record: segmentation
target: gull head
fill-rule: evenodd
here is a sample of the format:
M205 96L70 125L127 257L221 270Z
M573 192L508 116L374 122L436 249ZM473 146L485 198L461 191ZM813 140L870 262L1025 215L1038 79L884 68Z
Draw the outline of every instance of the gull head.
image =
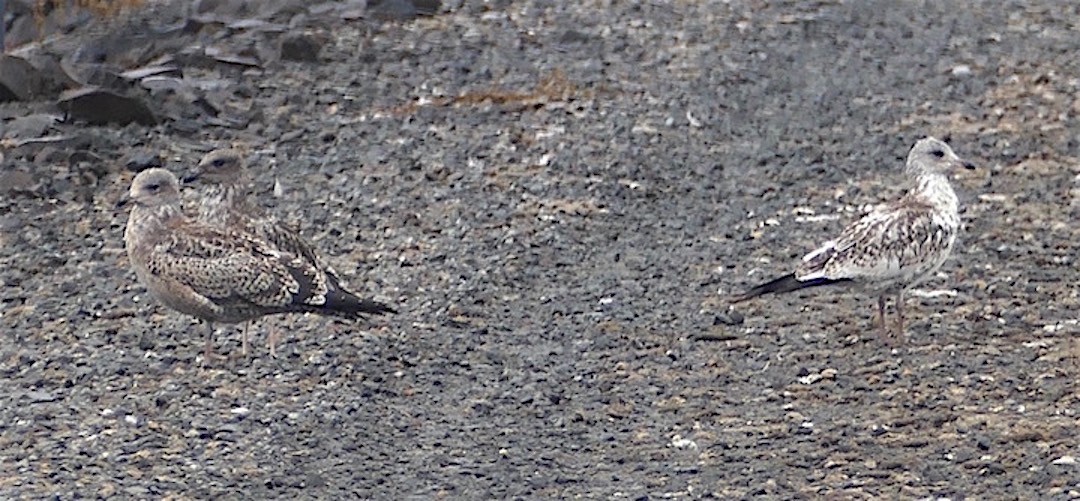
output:
M916 175L931 174L946 174L956 168L961 167L970 170L975 168L974 164L962 159L944 142L932 137L927 137L918 141L912 148L907 158L906 169L909 173Z
M200 181L211 184L230 184L242 181L245 173L243 155L239 150L231 149L217 149L206 154L199 163L195 172L183 179L185 183Z
M170 171L160 168L152 168L141 172L133 179L127 198L129 202L140 207L156 207L176 205L180 204L179 183L176 177Z

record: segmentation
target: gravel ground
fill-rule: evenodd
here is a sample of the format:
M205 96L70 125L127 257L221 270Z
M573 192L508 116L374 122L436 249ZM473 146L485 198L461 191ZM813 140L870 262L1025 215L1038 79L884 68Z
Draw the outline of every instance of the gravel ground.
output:
M191 113L152 127L57 123L50 129L79 141L5 148L0 205L0 329L0 498L555 498L1080 498L1077 291L1080 195L1077 4L971 1L960 11L949 2L829 1L581 2L449 2L430 18L367 16L301 29L322 45L316 62L273 61L260 67L191 65L184 76L223 81L220 103L243 121L210 123ZM240 357L238 328L220 329L217 347L229 360L202 365L200 325L151 301L128 267L121 237L127 214L113 207L147 154L180 173L209 148L231 144L249 149L271 210L298 223L356 290L397 306L401 314L356 325L317 317L273 317L254 324L258 344L272 327L287 331L274 360L261 343L251 358ZM955 150L981 167L956 179L966 227L951 261L908 302L908 340L890 348L876 336L873 300L838 289L756 300L731 311L722 297L789 268L792 261L872 205L900 194L900 167L910 145L922 135L948 136ZM171 10L158 4L109 21L90 21L61 37L79 45L121 32L130 40ZM1 104L4 121L53 107L44 101ZM215 44L248 43L243 29L216 33Z

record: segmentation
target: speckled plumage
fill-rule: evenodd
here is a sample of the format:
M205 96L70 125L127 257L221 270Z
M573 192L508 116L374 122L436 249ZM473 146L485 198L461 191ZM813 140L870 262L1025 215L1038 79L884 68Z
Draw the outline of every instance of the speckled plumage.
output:
M914 186L899 200L873 211L844 229L839 236L804 256L794 272L753 288L732 300L738 302L769 293L777 293L830 284L843 283L877 295L882 329L886 330L884 316L884 300L887 295L895 293L899 330L903 331L903 292L931 276L944 262L950 254L960 227L958 199L947 178L948 172L956 166L973 167L960 158L942 141L929 137L916 142L908 156L904 171L912 179Z
M314 248L293 229L263 211L249 200L249 181L248 172L242 151L232 149L217 149L206 154L199 162L196 172L185 178L185 182L201 185L197 218L200 222L212 226L256 236L278 250L300 257L309 266L316 270L320 279L333 289L344 290L341 280L334 269L319 257ZM369 314L397 313L393 308L373 300L365 300ZM272 356L276 350L277 331L272 330L268 336L268 343ZM244 346L246 352L247 338L245 327Z
M379 305L358 298L327 280L326 274L302 257L279 249L267 241L249 233L212 226L188 219L181 210L178 179L165 169L148 169L135 177L128 195L133 204L125 232L125 243L130 262L139 279L158 300L176 310L196 317L210 324L217 322L230 323L242 322L266 315L279 313L308 312L352 318L377 310Z
M186 178L185 182L198 182L201 186L197 219L208 225L231 228L257 236L279 249L302 257L313 266L328 272L332 281L341 282L336 274L319 259L315 249L293 229L273 217L266 214L258 207L249 201L248 190L248 175L242 152L232 149L218 149L207 153L199 162L196 173Z

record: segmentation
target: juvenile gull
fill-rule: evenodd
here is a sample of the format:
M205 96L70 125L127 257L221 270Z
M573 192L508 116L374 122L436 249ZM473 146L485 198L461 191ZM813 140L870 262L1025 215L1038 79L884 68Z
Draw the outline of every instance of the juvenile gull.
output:
M932 137L927 137L917 142L909 152L904 173L913 181L913 187L900 199L875 210L844 229L839 236L804 256L794 272L757 286L730 300L734 303L771 293L779 293L832 284L845 284L878 296L878 314L883 335L888 336L884 310L886 297L894 293L899 333L904 332L903 293L932 275L949 256L959 230L958 199L947 178L949 172L955 167L974 168L972 164L959 158L946 143Z
M301 257L306 264L320 271L331 288L345 290L337 273L319 257L314 248L293 229L261 210L259 206L250 202L248 170L245 165L242 152L234 149L217 149L206 154L199 163L195 172L184 178L184 183L202 184L197 220L207 225L245 232L267 242L277 249ZM378 314L397 312L385 304L370 300L365 303L369 308L365 313ZM271 354L275 353L276 332L272 331L268 337ZM244 335L245 352L247 338L245 326Z
M178 179L170 172L159 167L141 172L133 180L128 196L132 206L124 236L126 249L134 271L153 296L170 308L203 320L208 326L205 354L209 359L212 349L213 323L232 323L245 322L268 314L308 312L347 318L357 318L367 313L384 311L385 307L360 298L336 286L325 274L302 257L276 248L265 240L247 233L208 225L188 219L182 212Z
M249 201L249 185L248 172L241 152L234 149L216 149L203 156L195 172L183 178L184 184L201 184L197 220L210 225L238 229L263 239L280 249L301 256L314 266L325 269L312 246L295 232L273 217L266 214L256 205ZM336 280L336 275L331 273Z

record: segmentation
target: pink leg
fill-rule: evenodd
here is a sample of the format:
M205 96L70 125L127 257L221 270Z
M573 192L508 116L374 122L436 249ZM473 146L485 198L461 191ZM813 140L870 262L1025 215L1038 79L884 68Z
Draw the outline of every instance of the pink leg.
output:
M205 344L204 349L204 363L209 361L213 355L213 336L214 330L213 326L211 322L206 322L207 326L207 331Z
M267 339L267 343L269 348L269 353L272 358L276 358L276 346L279 335L278 334L278 329L274 326L269 326L268 329Z
M903 290L898 290L896 297L896 308L898 319L898 324L899 336L903 339L905 328L904 306L903 303Z
M878 299L879 319L879 325L882 337L888 338L888 329L886 324L885 311L885 303L886 299L884 295L880 295Z

